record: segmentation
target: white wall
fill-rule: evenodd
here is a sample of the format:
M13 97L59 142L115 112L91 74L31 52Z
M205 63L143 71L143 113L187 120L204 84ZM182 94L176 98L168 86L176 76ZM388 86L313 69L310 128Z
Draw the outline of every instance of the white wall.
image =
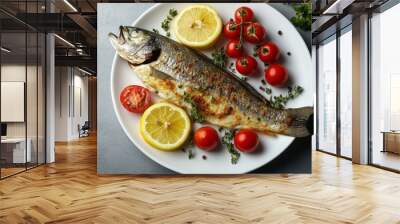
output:
M44 126L45 122L44 111L44 75L40 66L38 67L30 65L20 64L15 63L13 64L3 64L1 67L1 81L4 82L24 82L26 85L26 108L22 108L22 112L27 114L27 120L22 122L7 122L7 137L12 138L24 138L26 133L28 139L30 139L33 162L36 162L37 154L38 153L39 163L44 163L44 149L45 141L44 137L45 133ZM9 110L9 108L1 108L1 110ZM6 95L1 97L7 97Z
M76 68L68 67L56 67L55 96L55 141L67 141L79 138L78 125L83 125L88 119L88 77L86 76Z

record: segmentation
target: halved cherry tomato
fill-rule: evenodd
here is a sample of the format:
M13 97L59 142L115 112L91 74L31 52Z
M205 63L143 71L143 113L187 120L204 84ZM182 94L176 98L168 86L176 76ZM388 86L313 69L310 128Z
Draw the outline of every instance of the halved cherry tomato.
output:
M256 149L259 142L259 141L257 133L251 130L247 129L242 129L235 133L234 140L234 144L237 149L243 152L252 152Z
M241 57L236 60L236 70L243 75L249 75L255 71L257 67L257 63L255 59L253 57L249 56L243 56L245 57Z
M258 50L258 55L261 61L270 63L275 61L278 60L280 52L278 47L277 46L277 45L272 42L268 42L260 47Z
M194 136L194 143L195 143L197 147L206 151L211 151L215 149L218 144L219 140L219 137L217 131L213 128L208 126L204 126L196 130Z
M255 22L256 23L252 23L245 26L243 31L244 35L244 39L249 42L254 44L262 41L265 35L265 29L259 23Z
M284 86L288 79L288 75L287 71L284 66L283 66L279 64L270 64L268 68L265 71L265 78L267 82L273 86Z
M141 113L145 111L151 104L151 95L149 90L141 86L133 85L131 85L126 87L121 91L120 96L120 101L124 108L129 111L135 113Z
M226 54L230 57L234 58L241 57L243 54L243 47L239 40L230 40L227 44L225 48L226 52Z
M254 18L254 14L252 10L252 9L243 6L243 7L238 8L235 12L235 20L237 24L240 24L242 22L249 22Z
M224 27L223 32L225 37L229 39L238 39L240 35L240 27L236 22L231 19Z

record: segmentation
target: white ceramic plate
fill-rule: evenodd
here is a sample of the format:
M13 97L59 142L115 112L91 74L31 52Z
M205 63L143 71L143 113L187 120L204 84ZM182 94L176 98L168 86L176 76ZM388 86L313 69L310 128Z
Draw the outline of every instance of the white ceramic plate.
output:
M249 172L262 166L271 161L284 151L292 142L295 138L286 136L270 136L259 134L261 144L257 152L249 154L242 153L237 164L231 164L230 156L225 147L221 146L219 150L212 152L205 152L199 149L192 148L196 157L189 160L188 155L180 150L173 152L160 151L151 147L143 141L139 134L139 123L140 115L129 113L119 104L119 93L124 87L134 84L144 86L125 61L116 55L113 62L111 77L111 91L114 108L120 124L129 138L143 153L156 162L163 166L179 173L188 174L239 174ZM291 82L304 87L304 92L296 99L288 103L288 107L312 106L313 102L314 83L312 73L311 58L307 46L293 25L282 15L276 10L267 4L263 3L241 3L237 4L229 3L211 3L210 5L218 12L224 22L232 18L235 10L239 7L245 5L253 9L256 18L266 29L268 39L274 41L279 47L282 53L280 61L288 70ZM168 4L158 4L146 11L134 21L132 25L150 30L154 28L158 29L162 35L166 33L159 26L168 13L169 9L174 8L179 11L192 3L172 3ZM260 76L256 78L249 78L248 82L260 92L263 64L259 61ZM288 93L286 89L282 90L273 88L273 94ZM254 48L248 44L246 51L252 54ZM201 159L203 155L207 156L206 160ZM205 54L210 55L210 51L204 51ZM278 35L278 30L282 31L282 35ZM291 56L287 56L287 52L291 52ZM152 96L157 100L157 96Z

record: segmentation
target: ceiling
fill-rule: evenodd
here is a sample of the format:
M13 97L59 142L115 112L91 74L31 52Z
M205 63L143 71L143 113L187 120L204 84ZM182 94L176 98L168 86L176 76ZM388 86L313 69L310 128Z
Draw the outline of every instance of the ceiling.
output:
M362 14L375 9L389 1L390 0L313 0L313 19L312 28L313 44L316 44L334 34L338 30L342 29L352 23L352 19Z
M70 0L66 1L62 0L0 0L0 25L2 33L1 38L1 45L12 51L1 58L3 61L16 62L34 61L38 51L43 50L44 44L42 43L37 44L37 37L38 33L48 32L52 32L56 33L55 43L56 65L60 65L77 66L96 73L96 6L98 2L104 2L106 1L88 0ZM2 51L2 56L6 53ZM43 40L43 37L38 40Z

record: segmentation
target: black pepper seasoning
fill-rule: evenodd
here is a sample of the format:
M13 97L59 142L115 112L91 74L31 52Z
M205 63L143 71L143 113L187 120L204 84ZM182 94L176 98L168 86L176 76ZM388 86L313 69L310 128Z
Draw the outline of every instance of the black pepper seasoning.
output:
M266 85L266 82L263 78L261 81L263 85Z

